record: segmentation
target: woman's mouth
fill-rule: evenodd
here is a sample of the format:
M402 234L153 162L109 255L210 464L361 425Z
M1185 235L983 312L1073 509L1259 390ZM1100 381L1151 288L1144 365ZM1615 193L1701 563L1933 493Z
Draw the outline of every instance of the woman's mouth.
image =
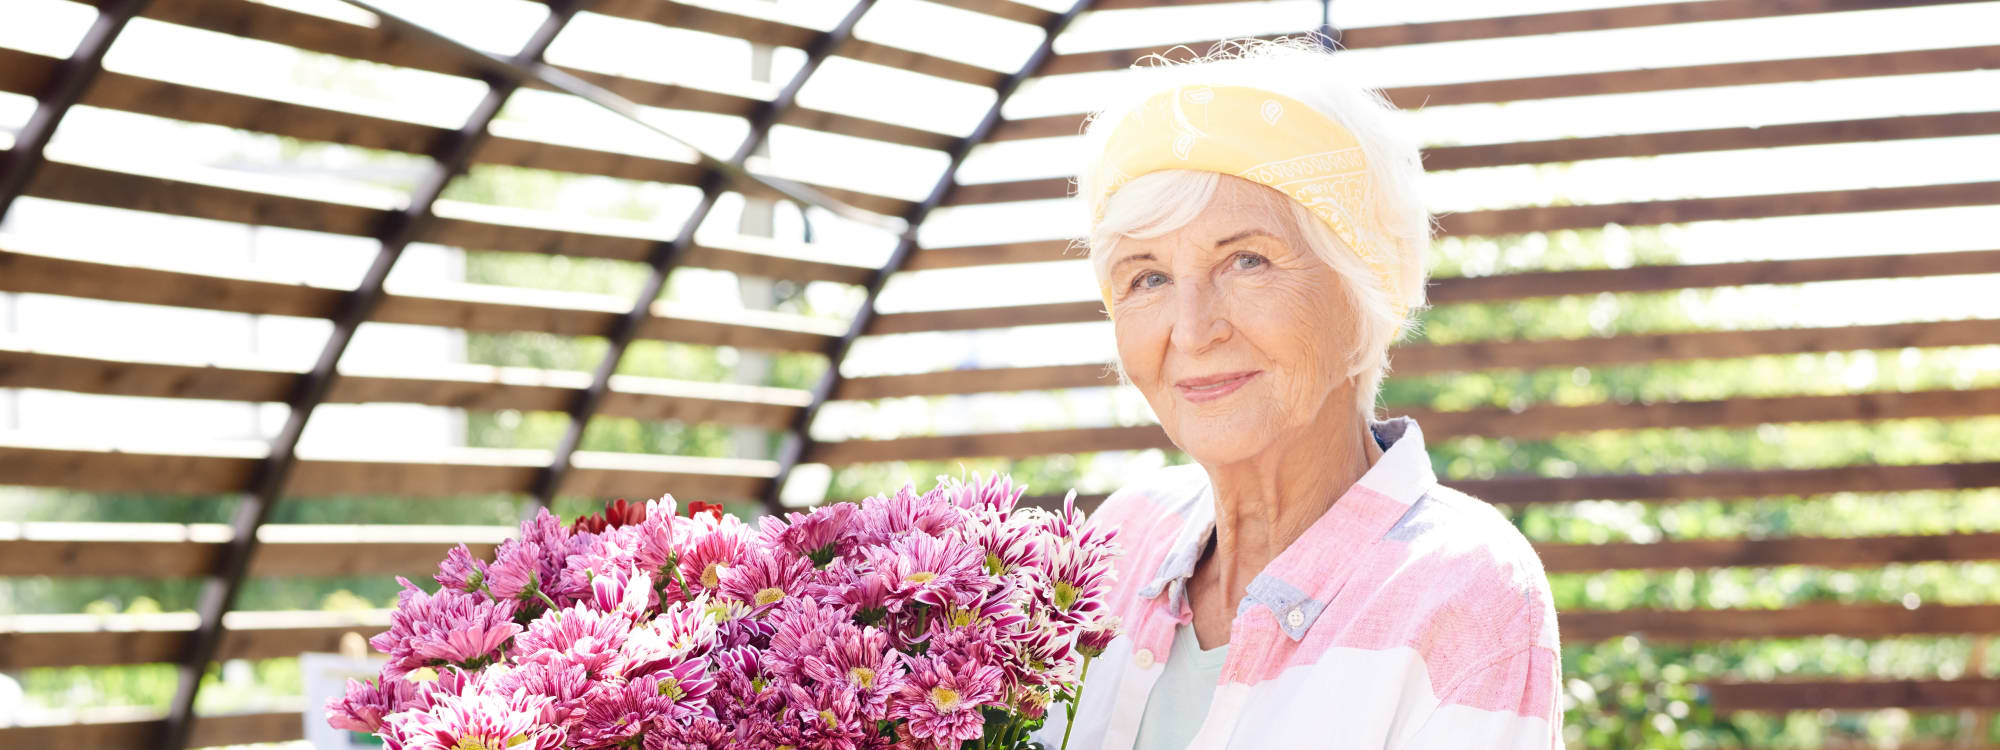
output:
M1209 376L1184 379L1176 382L1175 386L1186 399L1192 402L1205 402L1219 399L1237 390L1244 384L1262 372L1260 371L1243 371Z

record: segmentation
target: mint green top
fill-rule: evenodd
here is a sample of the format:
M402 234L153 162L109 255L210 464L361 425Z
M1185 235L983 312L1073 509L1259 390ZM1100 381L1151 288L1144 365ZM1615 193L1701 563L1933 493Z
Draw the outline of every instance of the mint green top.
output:
M1209 650L1201 650L1192 624L1182 624L1177 627L1170 653L1164 661L1162 671L1149 696L1136 736L1134 750L1183 750L1194 737L1206 716L1227 655L1228 644Z

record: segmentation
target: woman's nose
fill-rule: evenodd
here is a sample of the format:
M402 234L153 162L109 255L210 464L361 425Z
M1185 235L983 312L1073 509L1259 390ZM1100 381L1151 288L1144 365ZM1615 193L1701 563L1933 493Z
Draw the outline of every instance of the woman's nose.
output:
M1232 332L1225 316L1226 303L1213 285L1199 283L1183 285L1176 296L1171 343L1177 348L1190 353L1200 353L1226 340Z

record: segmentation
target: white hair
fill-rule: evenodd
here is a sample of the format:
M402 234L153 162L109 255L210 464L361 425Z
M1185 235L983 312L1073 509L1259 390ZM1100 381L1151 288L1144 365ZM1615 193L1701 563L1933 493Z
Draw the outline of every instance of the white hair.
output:
M1391 280L1408 311L1399 312L1374 272L1318 217L1288 198L1291 218L1313 252L1335 270L1354 312L1356 343L1345 371L1355 380L1358 409L1372 415L1382 379L1389 366L1388 347L1410 327L1411 316L1425 304L1426 259L1434 225L1418 188L1423 176L1418 146L1396 109L1379 92L1357 84L1347 62L1307 38L1275 41L1249 40L1224 42L1200 59L1177 63L1156 56L1140 62L1155 71L1145 84L1119 92L1131 98L1092 114L1085 129L1087 168L1103 153L1106 139L1129 110L1159 92L1186 85L1244 86L1275 92L1300 101L1346 128L1358 140L1366 162L1369 198L1356 229L1362 241L1374 248L1392 268ZM1220 181L1220 173L1191 170L1166 170L1136 177L1099 203L1091 169L1081 169L1078 190L1088 215L1099 217L1086 238L1099 285L1104 286L1111 249L1120 238L1150 238L1168 234L1190 223L1207 207Z

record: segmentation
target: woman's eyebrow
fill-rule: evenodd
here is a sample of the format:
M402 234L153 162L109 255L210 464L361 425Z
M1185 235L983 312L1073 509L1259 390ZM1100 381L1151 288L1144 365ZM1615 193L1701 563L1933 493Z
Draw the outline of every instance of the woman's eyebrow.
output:
M1212 244L1215 247L1221 247L1253 237L1258 236L1274 239L1278 239L1275 235L1265 230L1253 228L1244 230Z
M1150 253L1140 253L1123 257L1113 263L1109 270L1115 270L1119 267L1129 262L1148 260L1154 260L1155 256Z

